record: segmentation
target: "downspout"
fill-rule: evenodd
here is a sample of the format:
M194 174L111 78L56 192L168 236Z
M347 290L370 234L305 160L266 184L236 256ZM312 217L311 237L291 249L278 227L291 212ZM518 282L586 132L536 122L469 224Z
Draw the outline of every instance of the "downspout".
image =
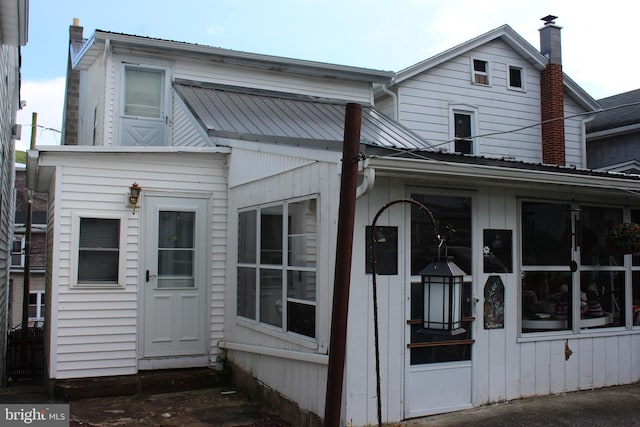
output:
M373 188L375 183L375 169L368 166L369 161L366 157L362 162L363 180L360 185L356 189L356 199L359 199L361 197Z
M394 117L392 119L396 121L399 121L399 109L398 98L396 93L388 89L388 88L387 84L382 84L381 88L384 93L389 95L392 98L394 107L393 110Z
M111 50L110 44L110 40L108 37L105 41L102 62L103 69L102 80L102 86L103 90L101 92L103 97L102 102L102 113L101 111L103 125L102 126L104 129L105 114L106 110L106 97L105 95L107 90L106 83L108 80L108 68L107 59L109 54ZM98 117L94 117L94 123L92 123L94 136L92 141L93 145L96 145L95 127L98 126ZM106 138L105 132L103 132L102 137L102 143L101 145L105 146L106 144L105 138ZM98 112L97 110L94 114L97 116ZM113 141L111 141L110 145L113 145Z
M581 134L582 144L582 166L585 170L588 168L587 159L587 138L586 125L589 121L593 120L596 116L595 114L591 114L591 115L587 117L582 120L582 125L581 129L582 135Z

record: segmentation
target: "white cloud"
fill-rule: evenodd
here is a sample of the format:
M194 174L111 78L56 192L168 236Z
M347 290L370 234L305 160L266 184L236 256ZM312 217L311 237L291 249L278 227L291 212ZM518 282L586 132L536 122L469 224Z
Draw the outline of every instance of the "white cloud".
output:
M32 118L32 113L37 112L37 122L36 145L60 145L62 125L63 104L64 100L65 77L58 77L50 80L30 81L23 81L21 89L21 100L26 101L26 106L17 113L17 122L22 125L22 131L21 140L16 142L17 149L24 149L30 145Z

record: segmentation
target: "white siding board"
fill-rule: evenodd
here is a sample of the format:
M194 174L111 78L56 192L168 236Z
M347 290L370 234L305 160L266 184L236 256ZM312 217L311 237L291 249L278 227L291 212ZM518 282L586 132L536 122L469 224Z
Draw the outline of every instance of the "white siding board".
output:
M575 339L567 339L566 343L572 353L568 360L565 361L564 370L565 391L576 390L580 389L580 356L577 352L579 345L579 340ZM563 346L564 348L564 341ZM564 352L563 357L564 359Z
M372 104L372 94L370 85L362 82L349 82L336 79L325 79L299 76L275 71L259 70L227 64L217 64L213 68L210 62L185 60L181 58L176 58L174 73L175 78L251 88L269 90L329 98L333 98L368 104Z

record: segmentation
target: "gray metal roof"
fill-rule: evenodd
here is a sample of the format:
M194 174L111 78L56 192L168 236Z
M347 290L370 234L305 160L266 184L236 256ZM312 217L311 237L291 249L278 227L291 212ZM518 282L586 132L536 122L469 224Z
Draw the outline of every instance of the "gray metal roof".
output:
M225 86L209 85L195 82L175 81L174 88L195 117L211 136L266 142L320 147L335 150L341 149L344 136L345 103L298 95ZM428 149L429 144L413 132L383 115L370 106L362 106L361 143L391 149L405 150Z
M623 127L640 123L640 89L634 90L615 95L598 100L599 103L604 111L597 113L594 119L586 123L587 132L590 133Z

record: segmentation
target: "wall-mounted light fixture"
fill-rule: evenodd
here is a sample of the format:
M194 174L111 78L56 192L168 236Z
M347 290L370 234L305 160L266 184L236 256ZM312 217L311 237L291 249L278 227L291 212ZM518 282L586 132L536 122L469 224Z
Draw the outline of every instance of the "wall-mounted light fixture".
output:
M142 190L142 188L137 184L139 183L135 182L130 186L129 198L129 202L133 209L133 213L135 216L135 212L138 205L140 194Z

